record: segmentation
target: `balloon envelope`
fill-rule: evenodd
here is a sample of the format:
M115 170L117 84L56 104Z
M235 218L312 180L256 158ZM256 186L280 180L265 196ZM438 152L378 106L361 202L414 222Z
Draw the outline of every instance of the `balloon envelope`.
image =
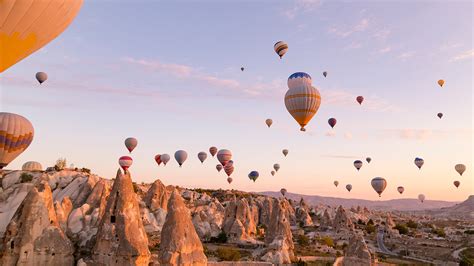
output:
M231 160L232 156L232 154L230 150L224 149L222 149L218 151L217 156L218 161L225 167L227 163Z
M369 164L370 163L372 159L370 158L372 157L367 157L366 160Z
M156 162L159 166L162 162L161 160L161 156L162 155L158 154L157 155L156 154L154 158Z
M416 166L420 169L421 169L422 165L423 167L424 161L422 158L417 158L419 157L415 158L414 162Z
M228 177L230 177L234 170L234 168L233 164L229 163L228 164L227 163L225 167L224 165L224 170Z
M466 166L463 164L456 164L455 167L456 172L458 172L462 177L462 175L465 171L466 170Z
M224 167L220 164L218 164L217 163L216 168L219 173L223 168Z
M335 125L336 125L337 121L335 118L330 118L328 121L328 123L333 129Z
M336 180L335 182L334 180L334 185L337 187L339 184L340 183Z
M228 176L227 181L230 185L231 184L233 180L230 176L229 178Z
M251 171L248 175L249 179L253 180L255 183L256 179L260 176L259 175L258 171Z
M0 112L0 169L5 167L18 156L27 149L33 140L34 134L34 130L32 125L30 121L24 117L13 113Z
M324 77L327 77L327 73L328 75L327 71L324 71L323 74Z
M425 199L426 198L424 194L419 194L418 197L419 200L423 203Z
M274 176L276 172L272 170L271 173L272 176Z
M357 102L361 105L364 100L364 97L362 96L357 96L356 99Z
M288 49L288 45L284 42L282 41L278 41L278 42L274 44L274 51L279 55L280 59L284 56Z
M162 154L160 157L160 158L164 165L166 165L170 160L170 155L166 154Z
M376 177L372 179L371 184L374 190L378 193L379 197L380 197L382 193L385 189L387 185L387 181L384 178L380 177Z
M445 81L441 79L439 81L438 79L438 84L440 87L444 87L443 86L445 82Z
M38 82L41 84L46 81L48 77L46 73L44 72L37 72L35 76Z
M353 185L349 184L347 186L346 184L346 189L350 192L352 190L352 186Z
M404 187L403 186L399 186L398 188L397 186L397 190L401 195L404 191Z
M124 171L128 171L127 170L132 164L133 163L133 159L129 156L123 156L119 158L119 164Z
M179 151L176 151L174 155L175 159L178 163L180 167L181 167L184 162L186 161L187 157L188 156L186 151L182 150L177 150Z
M241 71L244 71L244 67L241 67Z
M287 192L288 191L284 188L283 187L280 191L283 196L285 196Z
M363 164L363 162L359 160L355 160L357 161L353 161L355 162L353 163L355 168L359 171Z
M218 150L217 147L212 146L212 147L209 148L209 151L212 156L213 157L214 157Z
M285 157L288 155L289 151L287 149L283 149L282 152Z
M453 184L454 184L456 188L458 188L460 184L460 181L454 181Z
M271 126L273 122L272 119L266 119L265 122L268 127L270 127Z
M443 117L443 113L438 113L437 116L441 119Z
M202 164L206 159L207 157L207 153L202 151L203 152L199 152L198 154L198 158Z
M280 165L278 164L274 164L273 167L274 168L277 173L280 168Z
M39 162L33 161L27 161L29 162L25 162L22 166L22 171L42 171L42 166Z
M132 137L127 138L124 142L126 147L130 153L135 149L138 143L137 139Z

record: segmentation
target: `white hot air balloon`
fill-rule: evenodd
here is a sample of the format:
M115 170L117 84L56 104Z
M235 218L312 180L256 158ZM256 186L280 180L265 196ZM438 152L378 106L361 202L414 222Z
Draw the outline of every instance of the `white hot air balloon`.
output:
M418 197L419 200L423 203L425 199L426 198L424 194L419 194Z
M171 158L169 154L162 154L160 157L161 160L164 165L166 166L166 164L170 161L170 157Z
M372 179L371 184L374 190L378 193L378 194L380 198L383 191L384 191L387 185L387 181L384 178L380 177L376 177Z
M28 161L23 164L22 169L24 171L41 171L43 170L42 166L39 162L33 161Z
M182 150L179 150L175 152L174 156L180 167L182 167L182 165L186 160L188 156L186 151Z

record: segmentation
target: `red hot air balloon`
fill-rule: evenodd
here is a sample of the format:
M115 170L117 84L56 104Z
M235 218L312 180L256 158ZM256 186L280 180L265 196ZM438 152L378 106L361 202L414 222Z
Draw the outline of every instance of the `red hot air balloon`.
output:
M356 99L357 102L361 105L364 100L364 97L362 96L357 96Z
M209 151L213 158L215 156L218 150L217 147L212 146L212 147L209 148Z
M453 184L454 184L456 188L458 188L460 184L460 181L454 181Z
M221 164L225 167L226 165L232 157L232 154L230 150L224 149L222 149L218 151L217 156L218 159Z
M156 162L159 166L162 162L161 159L161 155L159 154L157 154L154 159L155 159Z
M333 129L335 125L336 125L337 121L335 118L330 118L328 121L328 123Z
M133 161L133 159L129 156L123 156L119 158L119 164L124 171L126 172L131 165L132 165Z
M227 181L230 185L231 184L233 180L230 176L229 178L228 176Z

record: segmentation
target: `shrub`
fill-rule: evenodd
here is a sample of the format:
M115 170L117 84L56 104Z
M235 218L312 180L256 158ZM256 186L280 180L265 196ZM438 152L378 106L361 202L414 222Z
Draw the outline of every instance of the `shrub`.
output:
M66 167L67 163L66 159L64 158L59 158L56 162L55 166L54 167L56 171L60 171L64 169Z
M304 235L299 235L297 238L297 243L302 246L308 246L310 243L310 241L308 237Z
M221 231L217 237L211 237L209 241L211 243L227 243L228 239L227 234L223 231Z
M412 220L409 220L406 225L407 227L415 229L418 227L418 224Z
M322 238L323 243L329 247L333 247L334 246L334 242L332 238L327 236L326 236Z
M132 182L134 192L137 193L141 190L140 189L136 183L134 182Z
M20 176L20 182L23 183L31 182L33 180L33 176L27 173L22 173Z
M466 234L473 235L474 233L474 229L468 229L470 230L465 230L464 233Z
M372 224L367 224L365 228L366 232L369 234L371 234L375 232L376 230L375 226Z
M362 225L366 225L365 222L360 219L358 219L357 224Z
M227 261L239 261L241 257L239 250L233 248L227 247L219 247L217 250L217 255L220 260Z
M81 168L81 170L79 171L90 174L91 172L91 170L87 168Z
M374 221L372 219L369 219L368 223L367 221L367 225L372 224L370 225L374 225Z
M398 224L393 228L398 230L400 234L406 234L408 233L408 229L406 225L402 224Z
M446 237L446 233L445 233L443 228L438 228L436 229L432 229L432 233L436 234L439 237Z

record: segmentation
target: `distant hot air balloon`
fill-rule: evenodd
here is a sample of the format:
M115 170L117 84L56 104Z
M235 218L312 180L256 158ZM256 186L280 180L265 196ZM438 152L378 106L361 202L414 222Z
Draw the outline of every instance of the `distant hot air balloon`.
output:
M44 46L54 39L64 31L74 19L82 6L83 0L64 0L60 1L54 0L29 1L17 0L9 0L7 1L0 1L0 41L1 45L0 54L0 73L30 55Z
M251 171L248 175L249 179L254 181L255 182L259 176L259 175L258 171Z
M273 167L276 172L278 172L279 168L280 170L280 165L278 164L274 164Z
M347 184L346 187L346 189L350 192L352 189L352 185L351 184Z
M328 123L333 129L335 125L336 125L337 121L335 118L330 118L328 121Z
M33 140L34 134L34 130L32 125L30 121L24 117L13 113L0 112L0 169L5 167L18 156L27 149ZM0 1L0 7L4 4ZM0 14L4 11L0 9ZM1 39L1 33L0 35L0 41Z
M372 157L367 157L366 160L369 164L370 163L372 159L370 158Z
M186 161L187 157L188 156L186 151L182 150L177 150L179 151L176 151L174 155L175 159L178 163L180 167L181 167L184 162Z
M283 149L282 152L285 157L288 155L289 151L287 149Z
M288 45L285 42L281 41L277 41L279 42L275 43L274 48L275 52L279 55L280 59L284 56L288 49Z
M460 181L454 181L453 184L454 184L456 188L458 188L460 184Z
M33 161L27 161L29 162L25 162L22 166L22 171L42 171L42 166L39 162Z
M272 176L274 176L276 172L272 170L271 173Z
M419 194L418 197L419 200L423 203L425 199L426 198L424 194Z
M339 183L337 180L333 182L336 187L338 187Z
M170 160L170 155L166 154L162 154L160 157L161 160L165 166L166 166L166 165Z
M270 128L273 122L272 119L266 119L265 121L266 125Z
M357 102L361 105L364 100L364 97L362 96L357 96L356 99Z
M124 156L120 157L118 162L122 169L126 172L131 165L132 165L133 161L133 159L129 156Z
M387 185L387 181L384 178L380 177L376 177L371 180L371 184L373 188L379 195L380 198L383 191L384 191Z
M357 161L353 161L355 162L353 163L355 168L359 171L363 164L363 162L359 160L355 160Z
M232 158L232 154L230 150L224 149L222 149L218 151L217 156L218 161L225 167L227 163Z
M48 77L46 73L44 72L37 72L35 76L38 82L41 84L46 81Z
M466 170L466 166L463 164L457 164L455 165L455 169L462 177L462 175L465 171Z
M230 185L231 184L233 180L230 176L229 178L228 176L227 181Z
M198 153L198 158L201 162L202 163L206 160L207 156L207 153L202 151Z
M138 143L137 139L132 137L127 138L124 142L126 147L130 153L134 150Z
M154 158L156 162L159 166L162 162L161 160L161 156L162 155L158 154L157 155L156 154Z
M218 150L217 147L212 146L212 147L209 148L209 151L212 156L213 157L214 157Z
M241 71L244 71L244 67L241 67Z
M289 88L285 95L285 105L288 111L298 123L301 127L300 130L305 131L305 127L317 112L320 106L321 102L321 97L319 92L316 88L311 85L312 81L311 76L303 72L297 72L289 76L287 84Z
M437 115L439 118L440 120L443 116L443 113L438 113Z
M397 190L401 195L404 191L404 187L403 186L399 186L398 188L397 186Z
M415 158L414 162L416 166L420 169L421 169L422 165L423 167L424 161L422 158L417 158L419 157Z
M220 164L218 164L217 163L216 168L219 173L223 168L224 167Z
M445 82L445 81L441 79L439 81L438 79L438 84L440 87L444 87L443 86Z
M283 196L285 197L285 196L287 192L288 191L284 188L283 187L280 191Z
M327 77L327 73L328 75L327 71L324 71L323 74L324 77Z
M229 163L228 164L227 163L225 167L224 165L224 170L228 177L230 177L234 170L234 168L233 164Z

